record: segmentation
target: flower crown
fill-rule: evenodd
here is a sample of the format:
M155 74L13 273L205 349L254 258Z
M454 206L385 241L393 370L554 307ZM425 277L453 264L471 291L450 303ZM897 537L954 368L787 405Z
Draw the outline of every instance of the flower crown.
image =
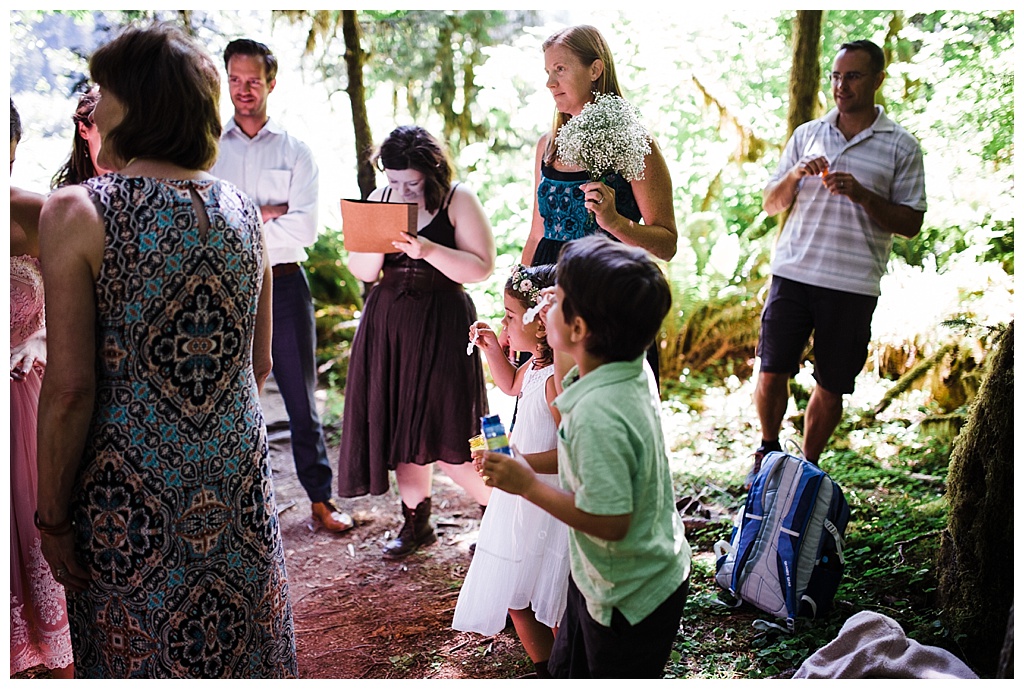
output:
M540 287L536 286L526 273L526 266L518 264L513 267L511 279L513 290L526 297L532 305L540 303L541 293Z

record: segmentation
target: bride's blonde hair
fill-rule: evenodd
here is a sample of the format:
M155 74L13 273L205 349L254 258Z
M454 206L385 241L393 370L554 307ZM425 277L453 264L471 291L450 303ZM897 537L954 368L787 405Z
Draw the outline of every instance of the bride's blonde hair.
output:
M608 93L619 96L623 96L617 80L612 54L602 34L592 25L576 25L556 32L547 38L541 46L544 52L554 45L561 45L571 51L585 67L590 66L595 60L600 59L604 66L602 73L592 84L591 92ZM555 138L560 127L571 117L556 110L543 161L550 166L555 160Z

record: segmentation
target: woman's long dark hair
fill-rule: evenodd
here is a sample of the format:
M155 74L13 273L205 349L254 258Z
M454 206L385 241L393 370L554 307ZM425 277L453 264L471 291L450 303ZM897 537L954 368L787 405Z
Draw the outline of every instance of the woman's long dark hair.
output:
M80 96L73 118L73 137L72 150L69 158L53 177L50 184L52 190L68 185L78 184L97 175L90 152L88 140L81 136L79 125L83 124L89 128L95 126L90 119L100 96L95 89L91 88Z

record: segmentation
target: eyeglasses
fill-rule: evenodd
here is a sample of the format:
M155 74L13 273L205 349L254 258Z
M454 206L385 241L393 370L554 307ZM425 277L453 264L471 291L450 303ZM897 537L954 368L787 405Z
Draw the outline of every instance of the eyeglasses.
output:
M863 73L854 71L843 74L836 72L831 73L830 80L832 84L839 84L843 82L849 85L853 85L870 75Z

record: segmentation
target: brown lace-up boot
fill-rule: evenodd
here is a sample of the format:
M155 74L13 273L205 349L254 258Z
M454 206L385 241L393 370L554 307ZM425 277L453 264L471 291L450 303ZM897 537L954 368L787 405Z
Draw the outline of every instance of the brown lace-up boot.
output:
M405 521L397 537L386 544L383 549L383 557L390 560L401 559L416 551L420 547L435 543L437 538L429 519L431 511L431 500L428 496L414 509L407 507L403 502L402 509Z

